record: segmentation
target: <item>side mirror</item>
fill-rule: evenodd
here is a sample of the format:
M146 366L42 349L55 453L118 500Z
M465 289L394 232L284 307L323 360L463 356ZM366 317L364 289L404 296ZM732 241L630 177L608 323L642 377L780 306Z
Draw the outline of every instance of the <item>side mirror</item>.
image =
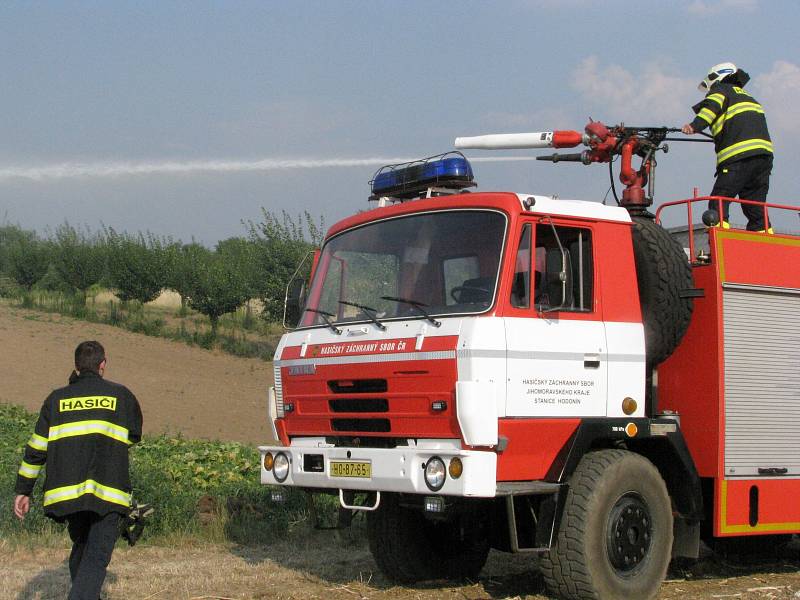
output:
M306 283L304 279L300 278L293 278L287 287L284 311L284 317L283 324L285 328L292 329L298 326L302 316L302 312L306 302Z

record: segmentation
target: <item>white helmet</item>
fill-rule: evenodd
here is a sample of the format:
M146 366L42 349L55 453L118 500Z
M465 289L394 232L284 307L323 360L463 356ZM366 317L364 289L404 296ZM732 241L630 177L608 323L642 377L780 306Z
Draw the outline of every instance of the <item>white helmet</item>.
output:
M720 81L733 74L738 70L737 66L733 63L729 62L725 62L716 65L711 68L703 81L698 86L699 91L708 91L712 85L718 81Z

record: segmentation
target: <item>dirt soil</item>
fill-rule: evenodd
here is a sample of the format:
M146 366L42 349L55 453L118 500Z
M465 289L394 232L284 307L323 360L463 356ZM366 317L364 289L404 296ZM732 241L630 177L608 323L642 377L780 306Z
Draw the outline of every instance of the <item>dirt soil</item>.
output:
M284 541L262 548L216 545L118 548L112 559L103 597L112 600L311 599L464 600L512 598L516 599L545 600L544 583L535 568L535 557L492 553L478 581L461 585L440 581L409 587L394 586L382 577L363 542L347 539L334 532L319 532L300 540ZM659 600L696 599L702 600L723 599L762 600L800 598L800 556L785 557L775 562L737 566L709 558L686 570L674 570L661 588ZM59 600L65 598L69 585L66 548L48 549L5 548L0 540L0 586L4 598L19 600Z
M97 339L105 345L109 358L108 378L127 384L141 401L147 433L180 432L187 436L261 443L270 441L265 412L265 394L272 381L272 364L256 359L245 359L132 333L106 325L89 323L55 315L18 309L0 304L0 402L21 404L36 411L49 391L66 383L75 346L82 340ZM362 537L328 531L316 532L291 540L275 540L270 546L257 548L232 545L187 545L184 541L168 547L142 545L117 549L111 564L104 598L115 600L205 600L286 598L363 599L479 599L510 598L545 599L544 586L533 556L492 553L479 581L464 586L440 581L413 587L394 587L379 573ZM658 597L662 599L800 599L800 550L796 547L776 560L740 566L709 556L687 568L672 570ZM64 599L68 590L67 545L50 548L13 547L0 538L0 598L20 600Z
M143 410L145 433L179 432L188 437L230 440L258 444L269 443L271 439L265 410L267 389L273 384L272 363L257 359L238 358L218 351L211 351L161 338L148 337L108 325L91 323L53 314L15 308L0 302L0 402L18 404L37 412L52 389L66 385L72 366L74 348L83 340L96 339L104 345L108 358L106 378L127 385L138 398Z

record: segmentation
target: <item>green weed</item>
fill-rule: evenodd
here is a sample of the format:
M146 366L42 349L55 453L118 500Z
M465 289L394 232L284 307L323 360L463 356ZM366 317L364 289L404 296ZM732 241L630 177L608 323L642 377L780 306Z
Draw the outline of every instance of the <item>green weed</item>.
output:
M260 456L255 448L238 443L187 439L180 436L147 436L130 450L133 495L136 500L153 504L156 509L145 534L149 538L189 537L211 541L233 541L239 543L265 543L284 536L292 529L309 527L307 498L303 492L287 488L286 501L280 504L272 503L270 489L260 483ZM34 427L36 416L17 406L0 404L0 534L0 538L26 539L32 535L53 536L60 529L42 514L42 481L38 482L33 495L31 511L23 523L13 516L14 481L23 449ZM317 512L329 521L334 518L337 502L332 498L317 502Z

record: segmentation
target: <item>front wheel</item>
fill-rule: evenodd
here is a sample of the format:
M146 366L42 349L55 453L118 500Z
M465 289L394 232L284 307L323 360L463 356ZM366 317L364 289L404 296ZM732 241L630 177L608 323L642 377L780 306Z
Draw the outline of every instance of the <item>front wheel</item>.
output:
M380 507L367 515L369 546L377 565L387 578L397 583L408 584L431 579L475 580L486 562L489 550L489 537L487 512L477 510L481 506L475 505L475 510L467 511L446 522L427 520L421 510L402 506L398 495L387 493L382 495Z
M541 566L546 584L552 593L569 600L612 600L647 599L655 596L665 575L670 560L673 537L673 522L670 499L664 482L656 468L645 457L623 450L603 450L590 453L583 457L571 479L558 536L550 550L542 559Z

